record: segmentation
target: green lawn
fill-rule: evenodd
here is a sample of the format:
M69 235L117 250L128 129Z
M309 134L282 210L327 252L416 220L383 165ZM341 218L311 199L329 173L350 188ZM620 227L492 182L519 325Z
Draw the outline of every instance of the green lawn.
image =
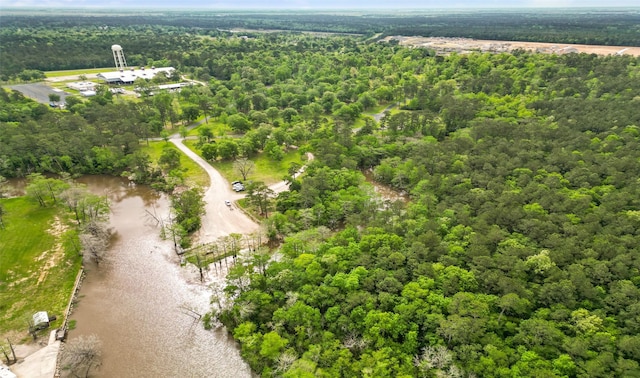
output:
M226 135L232 131L232 130L228 125L221 122L209 119L208 123L204 123L190 130L189 136L198 136L200 135L198 131L199 127L210 127L212 131L214 136L217 137ZM204 118L205 117L199 117L198 121Z
M91 74L95 74L105 72L110 72L116 69L112 67L108 67L106 68L101 68L81 69L73 70L51 71L45 72L45 75L47 78L58 77L76 75Z
M265 154L259 154L251 159L256 166L246 180L261 181L268 185L280 182L287 173L291 163L295 162L299 164L304 164L298 150L293 150L286 153L281 161L275 161L271 159ZM219 160L211 164L225 179L230 182L237 180L242 180L241 175L234 169L232 161L226 161ZM188 140L184 142L189 148L201 156L200 152L195 146L198 141L192 140Z
M378 105L368 110L363 112L362 114L367 115L373 116L373 115L381 112L390 104L386 103L383 103L385 104Z
M366 119L361 118L359 118L353 123L352 128L353 129L361 128L366 125L365 120Z
M43 310L58 318L51 324L53 328L60 326L76 277L81 265L81 260L76 249L78 243L75 228L68 222L68 218L57 208L42 208L25 197L0 200L5 209L4 221L5 229L0 229L0 335L3 342L8 335L15 343L29 337L27 330L27 322L35 312Z
M158 161L162 153L164 147L175 149L179 151L181 156L180 160L181 162L181 167L185 170L184 173L185 180L187 185L194 186L207 187L210 182L210 178L204 169L203 169L191 159L178 150L177 147L170 142L158 141L151 141L147 147L146 141L142 146L142 150L147 153L148 153L151 159L154 163Z

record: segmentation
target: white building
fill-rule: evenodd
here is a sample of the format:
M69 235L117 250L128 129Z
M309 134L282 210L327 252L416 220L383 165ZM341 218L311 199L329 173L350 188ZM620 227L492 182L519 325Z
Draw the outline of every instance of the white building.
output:
M67 87L76 90L80 91L95 90L96 85L97 84L89 81L84 81L80 82L72 82L67 84Z
M157 68L153 67L149 69L142 67L138 69L133 68L129 69L116 71L97 74L97 77L103 80L108 84L131 84L140 79L153 79L157 74L162 73L168 77L172 74L175 69L172 67L163 67Z
M94 90L86 90L84 91L80 91L80 95L84 97L90 97L98 95L96 94L98 93Z

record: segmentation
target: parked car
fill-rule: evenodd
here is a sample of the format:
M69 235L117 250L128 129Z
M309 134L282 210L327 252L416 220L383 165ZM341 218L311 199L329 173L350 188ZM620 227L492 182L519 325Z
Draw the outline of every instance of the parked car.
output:
M236 181L232 182L232 189L237 192L245 190L245 188L243 184L239 181Z

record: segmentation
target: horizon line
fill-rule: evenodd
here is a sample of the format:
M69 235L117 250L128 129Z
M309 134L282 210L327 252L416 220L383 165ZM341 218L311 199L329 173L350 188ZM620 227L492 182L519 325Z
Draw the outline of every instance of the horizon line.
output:
M386 11L395 10L401 11L412 10L510 10L525 9L530 10L534 9L547 10L580 9L614 10L625 9L635 9L640 10L640 6L583 6L579 5L565 6L517 6L485 7L478 6L470 7L444 7L440 6L410 7L305 7L220 7L194 6L188 7L170 6L110 6L106 5L86 6L64 6L66 5L53 6L0 5L0 9L6 8L26 10L37 10L60 9L81 10L85 9L98 10L102 9L109 10L116 8L120 9L135 10L225 10L247 11L258 10L301 11L299 10L307 11L311 10L318 11L361 11L365 10L369 11L382 10Z

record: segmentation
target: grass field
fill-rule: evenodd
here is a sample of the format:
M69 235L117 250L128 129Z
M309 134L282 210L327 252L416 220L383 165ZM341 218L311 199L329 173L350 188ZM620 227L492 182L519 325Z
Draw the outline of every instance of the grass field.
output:
M246 180L261 181L268 185L276 183L282 180L287 173L291 163L295 162L299 164L304 164L298 150L286 152L282 161L275 161L271 159L265 154L260 154L250 159L254 162L255 167ZM219 171L222 176L230 182L237 180L242 180L241 175L234 169L232 161L220 161L212 163L212 166ZM186 140L184 143L192 150L201 156L200 152L195 146L198 141L192 140Z
M385 104L377 105L377 106L372 108L369 110L363 112L364 116L365 115L373 116L375 114L382 112L388 105L387 103L383 103Z
M362 128L366 124L364 119L362 118L360 118L356 120L352 126L352 129Z
M69 225L66 215L62 214L58 208L42 208L25 197L0 200L5 210L4 221L5 229L0 229L0 337L4 341L6 337L11 337L13 343L29 338L27 322L36 311L46 311L58 319L51 324L53 328L60 326L75 280L81 264L81 259L76 250L78 243L75 228Z
M95 74L105 72L109 72L114 71L114 67L107 67L105 68L99 68L83 69L71 70L51 71L45 72L45 76L48 78L60 77L78 75Z
M189 136L200 136L198 129L202 127L207 127L211 128L214 136L222 136L226 135L232 131L232 129L228 125L218 121L214 121L210 119L208 123L204 123L194 128L189 131ZM205 117L199 117L198 121L202 120Z
M170 142L158 141L151 141L147 147L146 141L142 146L143 151L147 152L153 162L157 162L161 156L163 148L171 148L179 151L181 156L180 160L182 169L185 169L184 174L185 180L187 185L192 186L196 185L202 187L208 186L210 181L208 174L197 164L192 160L186 156Z

